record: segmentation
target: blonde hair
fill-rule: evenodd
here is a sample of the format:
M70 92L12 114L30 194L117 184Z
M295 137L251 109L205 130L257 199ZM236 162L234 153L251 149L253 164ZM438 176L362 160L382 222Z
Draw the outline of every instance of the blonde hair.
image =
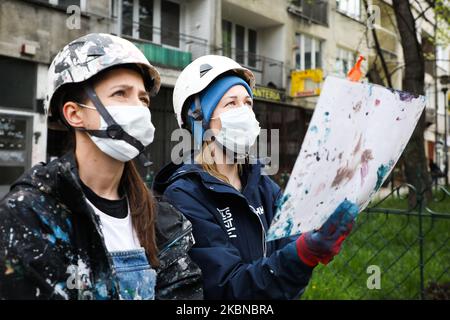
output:
M195 161L201 165L204 171L218 179L231 185L229 179L218 171L217 166L214 160L214 150L209 146L213 144L210 141L209 143L205 141L202 146L201 152L195 157ZM241 174L243 169L242 164L238 164L238 173Z

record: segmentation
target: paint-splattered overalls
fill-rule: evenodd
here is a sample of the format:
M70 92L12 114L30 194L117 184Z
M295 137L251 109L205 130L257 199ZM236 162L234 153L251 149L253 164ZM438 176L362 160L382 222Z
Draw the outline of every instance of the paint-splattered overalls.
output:
M119 283L120 297L123 300L153 300L155 295L156 275L156 271L150 267L144 249L138 249L134 250L110 252L116 271L116 275Z
M148 291L140 291L133 294L146 299L202 299L203 295L200 269L187 254L193 243L192 226L182 214L165 201L158 201L156 207L158 214L156 218L156 244L159 250L158 259L160 264L154 271L144 268L141 254L123 256L121 260L108 254L100 227L100 220L86 201L78 181L79 177L73 151L49 163L39 163L27 171L11 186L11 190L0 202L0 300L5 299L115 299L126 298L126 293L120 292L126 289L127 285L116 286L117 274L123 282L135 280L137 276L148 277ZM130 274L131 270L140 272Z

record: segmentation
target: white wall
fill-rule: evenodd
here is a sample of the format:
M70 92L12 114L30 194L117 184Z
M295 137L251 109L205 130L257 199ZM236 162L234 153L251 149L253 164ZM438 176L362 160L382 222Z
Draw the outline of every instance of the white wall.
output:
M260 55L264 56L269 57L276 60L283 61L286 54L287 47L284 45L286 40L286 27L282 25L279 26L266 28L257 30L258 44L258 51Z
M191 35L205 39L210 39L211 37L210 31L212 27L211 15L212 7L211 1L205 0L189 0L191 1L182 2L182 5L185 10L183 15L186 17L184 29L182 32Z
M188 44L192 48L182 48L192 51L194 59L202 55L211 53L211 48L214 44L215 38L216 23L215 16L217 1L201 0L190 0L188 1L182 2L181 13L182 17L184 17L181 22L181 32L189 35L207 40L207 45L205 46L201 44Z

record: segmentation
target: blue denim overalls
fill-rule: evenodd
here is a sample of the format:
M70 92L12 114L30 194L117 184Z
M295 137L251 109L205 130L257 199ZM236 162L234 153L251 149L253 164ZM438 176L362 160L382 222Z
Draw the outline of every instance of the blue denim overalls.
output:
M150 267L144 249L139 249L124 251L118 251L110 252L116 270L117 278L119 283L120 295L120 300L154 300L155 295L156 275L156 271Z

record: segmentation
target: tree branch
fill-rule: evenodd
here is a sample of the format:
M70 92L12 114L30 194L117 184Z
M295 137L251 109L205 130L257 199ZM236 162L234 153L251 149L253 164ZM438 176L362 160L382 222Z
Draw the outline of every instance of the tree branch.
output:
M385 60L378 38L378 36L374 27L371 28L371 29L374 40L376 50L377 54L380 58L381 63L384 75L388 84L388 87L393 88L392 82L389 73L386 61ZM367 0L363 0L366 12L368 13L368 2Z
M417 17L414 18L414 21L416 21L422 17L423 17L423 19L432 25L434 25L434 23L429 20L425 15L428 10L430 9L434 9L434 5L429 5L424 11L422 8L420 4L417 0L416 1L416 2L420 8L421 12L420 13Z

